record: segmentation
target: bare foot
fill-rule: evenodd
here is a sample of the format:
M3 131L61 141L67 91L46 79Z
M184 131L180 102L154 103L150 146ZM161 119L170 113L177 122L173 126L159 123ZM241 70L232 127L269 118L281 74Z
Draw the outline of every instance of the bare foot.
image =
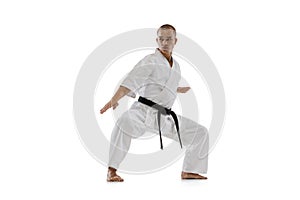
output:
M182 172L181 177L183 179L206 179L208 178L199 174L186 172Z
M118 175L117 175L116 171L118 171L114 168L109 167L108 169L107 178L107 182L122 182L125 180L123 179Z

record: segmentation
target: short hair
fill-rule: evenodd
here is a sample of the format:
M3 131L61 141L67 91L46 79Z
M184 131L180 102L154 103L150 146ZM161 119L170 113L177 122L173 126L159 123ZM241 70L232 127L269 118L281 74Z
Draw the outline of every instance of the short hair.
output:
M176 31L175 27L169 24L165 24L161 26L160 26L158 30L157 29L157 33L158 35L158 31L161 29L170 29L174 31L175 37L176 35Z

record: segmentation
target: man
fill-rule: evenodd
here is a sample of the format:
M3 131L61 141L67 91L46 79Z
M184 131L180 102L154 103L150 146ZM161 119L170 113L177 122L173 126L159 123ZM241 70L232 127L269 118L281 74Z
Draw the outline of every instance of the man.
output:
M175 114L171 109L176 97L177 93L186 93L191 87L178 87L179 82L181 77L179 64L172 58L172 51L177 41L176 34L176 30L172 25L166 24L160 27L157 32L157 40L158 47L154 53L147 56L136 65L123 81L115 94L111 99L99 112L102 114L111 107L114 109L118 106L118 101L126 95L134 98L137 92L140 96L139 101L135 102L128 111L122 114L114 128L111 137L111 142L109 156L107 179L108 182L122 182L123 180L116 172L118 167L125 157L129 149L132 138L136 138L144 134L148 129L160 133L161 150L163 147L161 137L161 132L167 137L175 140L186 147L186 151L181 176L182 179L208 179L199 173L207 173L208 153L208 133L206 128L187 118Z

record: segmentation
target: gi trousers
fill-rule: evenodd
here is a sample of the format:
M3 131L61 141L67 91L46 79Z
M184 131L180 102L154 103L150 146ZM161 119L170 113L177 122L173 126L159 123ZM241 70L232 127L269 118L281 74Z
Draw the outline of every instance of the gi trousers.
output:
M120 164L128 153L132 139L142 136L146 131L157 130L154 132L158 134L157 116L157 110L139 102L135 102L128 111L124 112L117 121L111 136L108 166L118 169ZM208 162L209 138L207 129L203 126L189 119L179 115L178 115L180 134L183 146L186 148L182 171L186 172L207 174ZM174 122L170 116L161 116L162 135L178 142L178 137Z

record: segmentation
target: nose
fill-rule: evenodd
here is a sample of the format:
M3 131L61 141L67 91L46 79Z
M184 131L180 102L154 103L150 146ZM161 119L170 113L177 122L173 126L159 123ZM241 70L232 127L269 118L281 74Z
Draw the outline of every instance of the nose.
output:
M167 40L163 40L162 43L164 46L168 44L168 41Z

